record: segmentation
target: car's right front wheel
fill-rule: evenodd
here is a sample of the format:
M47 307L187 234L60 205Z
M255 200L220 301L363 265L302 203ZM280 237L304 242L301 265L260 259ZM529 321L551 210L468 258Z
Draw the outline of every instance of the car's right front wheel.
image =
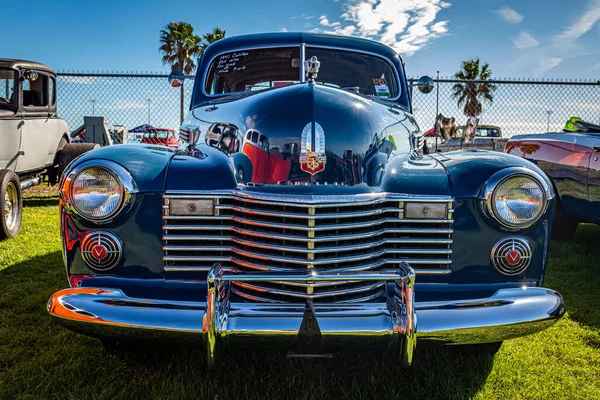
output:
M7 170L0 170L0 240L2 240L14 237L19 233L22 219L22 196L20 182L18 177L13 171Z

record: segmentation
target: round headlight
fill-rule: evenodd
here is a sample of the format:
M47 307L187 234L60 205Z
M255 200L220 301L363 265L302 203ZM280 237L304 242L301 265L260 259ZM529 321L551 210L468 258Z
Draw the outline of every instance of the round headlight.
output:
M98 166L91 166L80 170L71 182L70 198L72 207L83 217L92 220L104 220L113 216L121 210L124 200L125 191L122 181L116 173L106 168Z
M546 209L547 198L545 189L539 181L531 176L523 174L511 175L499 181L488 200L488 210L496 220L506 227L514 229L525 228L534 224L542 215Z

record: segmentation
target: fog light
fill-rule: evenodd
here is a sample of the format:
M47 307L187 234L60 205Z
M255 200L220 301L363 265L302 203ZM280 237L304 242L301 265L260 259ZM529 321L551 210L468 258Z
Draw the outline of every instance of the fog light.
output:
M447 203L414 203L406 203L405 206L404 215L406 219L447 219Z
M169 215L179 216L183 216L190 215L188 216L199 215L205 215L209 216L214 215L214 201L211 199L169 199Z

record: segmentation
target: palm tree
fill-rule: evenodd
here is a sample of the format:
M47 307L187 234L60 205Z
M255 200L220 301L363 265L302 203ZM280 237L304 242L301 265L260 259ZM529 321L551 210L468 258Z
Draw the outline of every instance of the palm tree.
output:
M204 45L203 43L204 48L205 48L212 43L224 38L226 35L226 30L218 27L214 27L212 31L203 35Z
M492 72L487 62L480 68L480 62L479 57L462 63L462 70L455 73L454 77L466 82L457 83L453 87L453 96L458 99L458 106L463 108L464 114L469 117L478 117L482 112L482 101L486 101L490 103L493 101L493 93L496 89L495 85L485 82L491 79Z
M193 26L188 22L170 22L165 28L160 31L160 45L159 50L162 55L162 59L163 65L171 64L171 70L181 70L187 75L191 74L195 67L195 58L203 51L202 40L199 36L195 35ZM180 86L180 122L182 122L184 117L184 85Z

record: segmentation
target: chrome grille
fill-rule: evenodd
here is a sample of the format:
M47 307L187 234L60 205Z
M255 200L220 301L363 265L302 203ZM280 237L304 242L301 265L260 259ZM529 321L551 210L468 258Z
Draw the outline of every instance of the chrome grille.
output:
M166 194L163 209L164 272L185 272L208 271L215 262L221 262L226 269L243 272L254 271L284 272L312 269L340 272L394 269L400 261L407 261L418 274L446 274L450 273L452 236L452 199L444 197L424 197L414 198L389 194L340 196L302 196L264 195L258 196L228 192L199 194ZM308 298L318 301L339 302L365 301L383 296L384 282L320 282L316 283L264 282L256 283L232 282L232 292L248 300L275 302L304 301ZM175 198L200 199L215 199L215 215L169 215L169 201ZM404 207L407 202L443 202L448 204L447 219L404 219Z

